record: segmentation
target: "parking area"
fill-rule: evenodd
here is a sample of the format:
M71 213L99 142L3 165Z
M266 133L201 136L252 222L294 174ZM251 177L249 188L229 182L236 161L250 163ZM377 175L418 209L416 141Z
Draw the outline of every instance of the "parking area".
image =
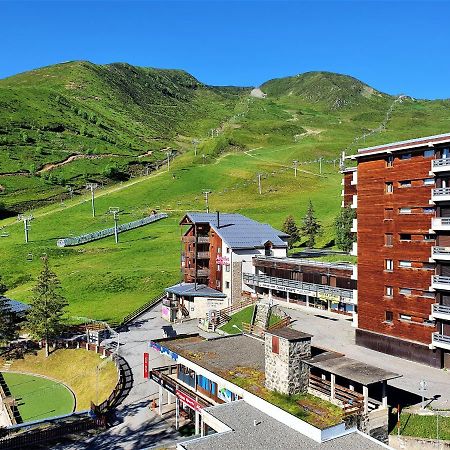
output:
M324 347L342 353L351 358L388 370L392 370L404 376L389 383L393 387L421 396L419 388L421 379L428 383L425 395L429 399L436 397L431 403L434 408L450 409L450 373L444 369L437 369L365 348L355 344L354 329L351 325L351 318L326 311L310 308L302 307L295 309L282 308L295 320L291 327L313 335L312 343L317 346Z

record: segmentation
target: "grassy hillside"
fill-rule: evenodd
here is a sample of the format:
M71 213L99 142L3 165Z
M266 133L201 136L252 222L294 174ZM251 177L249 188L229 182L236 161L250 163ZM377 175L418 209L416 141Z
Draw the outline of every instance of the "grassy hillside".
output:
M69 302L69 317L74 321L80 316L116 321L157 294L166 286L179 280L180 242L179 220L186 210L202 210L204 206L202 190L210 189L210 210L237 211L280 228L287 214L292 214L300 221L311 198L325 231L318 245L332 245L334 236L332 223L340 207L341 176L334 161L342 150L355 151L357 147L450 131L450 105L448 101L430 101L405 98L398 102L392 97L372 91L356 80L320 73L284 80L273 80L262 86L269 96L264 99L249 97L248 91L212 88L198 84L186 74L167 72L171 76L183 78L178 108L186 107L182 115L175 111L166 118L178 131L171 135L171 128L142 116L133 128L129 112L139 106L153 110L143 93L146 83L121 90L126 81L115 87L108 77L124 70L141 73L140 69L119 65L97 67L86 63L72 63L67 66L75 71L104 74L95 78L95 92L102 92L100 101L87 96L93 84L67 88L74 103L82 93L86 105L95 105L118 135L133 140L133 152L145 151L149 145L174 142L179 150L168 173L165 166L147 176L136 173L134 178L119 184L110 184L97 191L97 218L91 218L89 198L82 190L72 198L34 210L29 245L23 243L23 226L13 218L0 220L4 237L0 237L1 271L10 289L8 296L29 302L31 289L40 268L39 256L49 254L51 264L60 278ZM78 247L60 249L55 246L58 238L101 229L113 224L107 212L110 206L122 207L121 222L127 222L142 216L154 208L170 212L170 219L122 234L118 245L110 238ZM2 198L14 204L54 192L43 177L5 176L0 178L0 185L8 184ZM104 164L115 162L113 156L95 159L79 159L49 171L55 177L91 178L96 179ZM43 69L53 76L43 77L41 70L33 89L50 82L66 87L68 79L62 81L52 72L65 65ZM67 131L47 131L48 144L73 138L76 143L80 135ZM32 72L1 81L28 90L30 85L25 79L34 76ZM39 120L66 121L66 115L56 112L52 115L41 114ZM0 161L9 160L4 151L23 151L24 145L2 147ZM127 155L131 150L109 143L111 153ZM17 108L17 117L35 117L38 113ZM300 161L298 178L294 178L292 160ZM141 69L149 77L163 76L159 71ZM261 196L257 189L257 173L263 173ZM202 133L196 156L191 142ZM159 133L167 133L167 142L161 143L154 137ZM318 156L324 158L323 173L319 174ZM18 189L11 194L10 187L14 182ZM46 155L53 162L56 152ZM2 137L15 135L11 130ZM216 131L207 137L211 127ZM72 114L73 121L81 116ZM107 101L110 110L102 105Z

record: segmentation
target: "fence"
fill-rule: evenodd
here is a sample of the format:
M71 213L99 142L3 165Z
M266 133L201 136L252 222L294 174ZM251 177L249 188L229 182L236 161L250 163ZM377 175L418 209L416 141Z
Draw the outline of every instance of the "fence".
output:
M91 233L84 234L76 237L72 237L60 239L58 239L57 244L58 247L64 247L80 245L89 242L101 239L105 237L112 236L115 232L115 228L111 227L103 230ZM128 223L122 224L118 226L118 233L141 227L157 221L168 217L167 213L158 213L153 215L134 221Z
M151 300L135 310L124 318L120 324L120 326L123 326L127 324L142 314L162 300L165 296L165 292L163 292L158 295Z

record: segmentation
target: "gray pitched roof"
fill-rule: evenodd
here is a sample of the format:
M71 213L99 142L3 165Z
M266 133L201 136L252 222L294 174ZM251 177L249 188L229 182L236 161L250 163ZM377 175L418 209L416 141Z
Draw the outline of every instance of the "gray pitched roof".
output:
M262 248L266 242L270 241L274 247L287 247L287 243L282 239L290 236L285 233L276 229L269 225L261 223L237 213L220 213L219 218L219 224L217 223L217 213L206 213L190 212L185 215L194 223L209 223L210 225L230 248L237 249Z
M183 282L172 286L165 289L167 292L182 296L191 297L207 297L226 298L226 295L219 291L209 287L203 284L187 283Z

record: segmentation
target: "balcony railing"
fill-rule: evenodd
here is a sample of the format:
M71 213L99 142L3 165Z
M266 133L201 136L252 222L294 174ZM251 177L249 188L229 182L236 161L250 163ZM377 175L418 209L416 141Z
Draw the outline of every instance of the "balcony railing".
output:
M202 244L206 244L210 242L210 240L209 236L197 236L197 243ZM195 243L196 241L196 240L195 236L183 236L182 241L185 243Z
M447 276L435 275L432 278L432 287L435 289L450 290L450 277Z
M341 297L342 301L346 301L348 302L353 299L353 290L311 283L309 283L264 275L259 275L244 273L243 275L243 279L247 284L258 286L266 284L271 286L271 288L283 291L294 291L296 290L303 291L309 295L316 297L323 295L337 296Z
M440 217L436 218L433 218L432 221L432 228L438 230L442 228L443 229L449 229L450 231L450 217Z
M197 277L208 277L210 274L210 270L207 268L198 268L197 271ZM184 271L184 273L192 277L195 277L195 268L185 268Z
M450 258L450 247L441 247L435 246L433 247L432 248L432 254L433 258L439 259L440 257L444 257L445 259Z
M432 167L433 169L438 168L443 168L448 167L449 171L450 169L450 158L444 158L442 159L437 159L432 161Z
M442 197L446 197L450 196L450 188L446 187L441 187L443 188L436 188L432 190L432 195L433 199L438 199Z
M432 344L438 347L443 347L449 349L450 347L450 336L449 336L442 334L436 332L432 334Z
M210 257L210 253L206 251L202 252L202 251L198 252L197 253L197 259L209 259Z
M450 306L443 305L439 304L433 304L432 307L432 311L433 315L437 314L442 315L449 315L450 318Z

